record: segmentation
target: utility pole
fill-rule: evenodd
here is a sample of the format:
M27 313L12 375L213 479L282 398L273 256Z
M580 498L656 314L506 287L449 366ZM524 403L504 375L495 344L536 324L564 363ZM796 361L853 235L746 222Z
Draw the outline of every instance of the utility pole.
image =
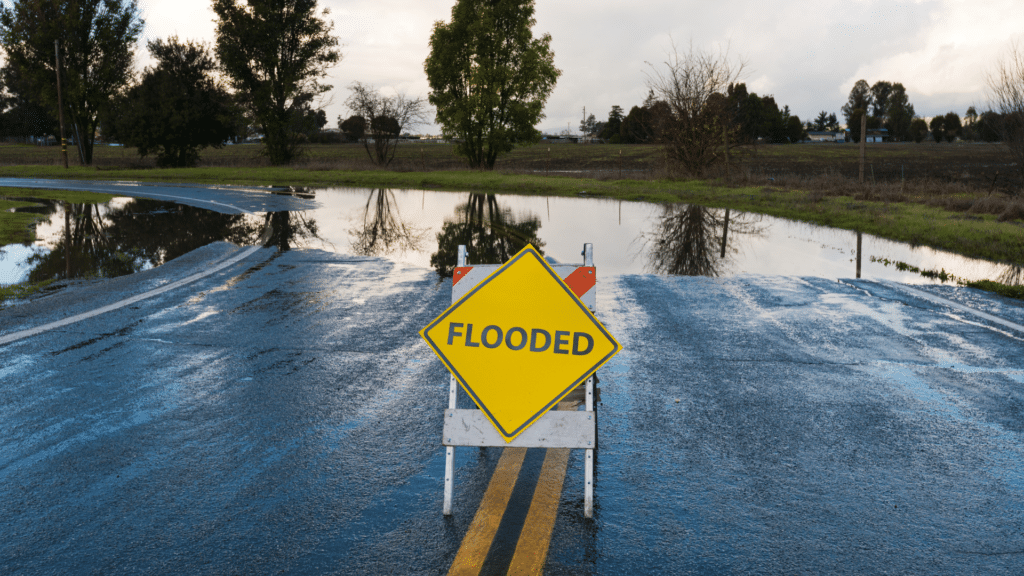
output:
M864 179L865 151L866 149L866 125L867 111L865 110L861 117L861 124L859 148L860 161L859 170L859 182L863 185Z
M55 50L55 63L57 80L58 106L60 128L61 146L61 151L64 167L69 168L66 146L62 100L61 81L61 70L59 52L59 45L58 40L54 40Z
M728 125L723 125L723 138L725 153L726 184L730 183L730 154L728 136ZM726 224L728 219L728 210L727 208ZM723 246L723 259L724 257L724 244Z

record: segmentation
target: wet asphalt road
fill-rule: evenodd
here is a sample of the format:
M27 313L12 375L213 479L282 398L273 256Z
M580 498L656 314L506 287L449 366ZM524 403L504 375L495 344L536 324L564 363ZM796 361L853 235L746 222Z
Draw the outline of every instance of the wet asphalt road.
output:
M432 271L322 251L262 249L233 266L189 285L88 320L0 347L0 574L236 573L443 574L452 561L501 451L457 450L455 517L441 516L443 453L440 436L448 383L446 371L416 334L449 303L450 283L438 283ZM624 276L599 279L598 316L625 348L602 372L594 521L583 519L581 453L572 454L548 556L548 574L882 574L1020 574L1024 564L1024 333L875 282L785 277L704 278ZM94 308L172 281L237 253L238 247L220 242L147 272L81 287L0 311L0 336ZM929 292L1022 325L1020 304L962 288L926 288Z

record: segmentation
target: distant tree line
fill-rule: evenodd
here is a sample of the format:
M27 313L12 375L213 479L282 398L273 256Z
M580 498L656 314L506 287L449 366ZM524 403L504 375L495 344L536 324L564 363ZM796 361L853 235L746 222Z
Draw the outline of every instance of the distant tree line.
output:
M912 124L915 117L914 107L909 102L905 87L900 83L880 81L871 86L864 80L858 80L852 89L847 102L842 108L851 138L855 142L860 142L862 118L866 117L866 129L871 130L884 128L888 131L890 138L895 141L905 141L912 140Z
M318 12L316 0L213 0L217 35L212 46L172 37L150 41L147 46L156 63L137 75L131 66L144 24L136 0L3 0L0 4L0 46L6 58L0 72L0 138L59 135L57 77L60 81L65 132L83 164L91 164L97 133L135 147L141 155L155 155L159 166L195 166L203 148L258 135L264 153L275 166L297 158L304 142L323 141L327 119L321 99L332 87L322 83L329 68L342 59L327 10ZM561 71L555 67L550 34L534 37L534 0L456 0L450 22L435 22L424 67L430 88L427 99L384 94L369 85L353 82L347 105L353 115L338 119L339 137L363 142L370 160L386 166L394 156L396 139L407 127L427 121L426 101L435 107L435 121L472 168L492 169L499 155L539 140L537 125ZM731 148L760 142L784 144L804 141L810 131L838 131L838 116L824 111L805 123L771 95L757 95L739 80L742 64L733 64L726 54L702 51L691 46L688 50L675 49L649 76L647 99L628 110L615 104L604 122L587 115L579 126L584 133L614 143L658 143L665 147L666 159L697 175L728 155ZM1015 45L989 83L994 108L980 113L972 106L962 118L953 111L926 121L917 115L901 82L857 80L841 110L853 141L861 141L861 119L869 130L885 128L891 141L1003 141L1024 162L1024 55Z
M891 142L922 142L929 140L936 142L970 141L997 142L1004 141L1005 135L1003 130L1007 117L1004 113L988 110L979 114L974 106L969 107L963 117L952 111L932 117L929 122L916 115L913 105L909 103L906 90L902 84L897 82L880 81L871 86L864 80L859 80L851 90L847 104L842 108L852 140L859 143L861 136L860 131L861 117L866 114L867 130L886 129Z
M734 143L747 144L758 142L773 143L796 143L806 139L808 129L826 129L826 127L816 128L809 121L805 127L797 115L792 114L788 106L779 107L772 95L761 96L749 91L744 83L727 83L724 99L714 98L711 104L719 108L718 112L734 129ZM628 114L623 115L623 108L617 105L613 106L606 122L596 122L593 115L579 125L582 133L591 135L613 144L656 143L662 133L658 130L672 114L670 105L651 90L642 105L632 107Z

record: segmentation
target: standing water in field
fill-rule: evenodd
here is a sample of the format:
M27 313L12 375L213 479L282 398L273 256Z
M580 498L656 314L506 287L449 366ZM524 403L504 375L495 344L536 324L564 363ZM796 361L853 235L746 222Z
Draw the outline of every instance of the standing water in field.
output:
M458 244L468 246L470 263L501 262L529 243L555 262L579 262L582 243L592 242L601 275L652 274L723 276L742 274L816 276L830 278L879 278L911 283L934 283L989 279L1011 284L1023 283L1022 269L841 230L759 215L685 204L662 205L601 199L351 188L291 189L288 193L316 199L317 209L298 212L224 214L164 201L121 197L94 208L72 204L66 219L62 205L44 202L46 218L36 224L36 241L29 246L13 245L0 248L0 285L79 277L111 277L151 268L214 241L225 240L246 246L263 240L282 249L315 249L388 259L437 270L441 277L450 277Z

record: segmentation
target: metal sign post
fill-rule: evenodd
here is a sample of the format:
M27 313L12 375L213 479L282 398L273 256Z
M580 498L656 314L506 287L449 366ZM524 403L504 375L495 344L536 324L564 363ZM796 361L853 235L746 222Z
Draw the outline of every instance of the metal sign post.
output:
M593 517L593 454L597 440L593 373L622 348L593 315L596 302L596 275L591 244L584 245L584 265L550 265L530 246L503 265L466 265L466 247L459 246L458 263L453 275L452 306L420 333L451 372L442 444L446 446L444 515L452 514L455 446L551 448L585 449L585 516ZM585 411L551 410L560 401L576 389L585 389ZM456 409L459 383L480 409Z

